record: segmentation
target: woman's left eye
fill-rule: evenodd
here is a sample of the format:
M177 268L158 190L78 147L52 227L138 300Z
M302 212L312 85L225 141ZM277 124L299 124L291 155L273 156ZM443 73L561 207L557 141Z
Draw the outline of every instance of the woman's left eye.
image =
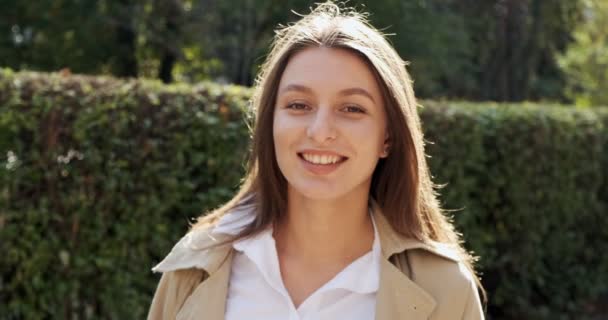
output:
M362 108L358 106L354 105L348 105L344 107L345 110L350 113L365 113L365 110Z

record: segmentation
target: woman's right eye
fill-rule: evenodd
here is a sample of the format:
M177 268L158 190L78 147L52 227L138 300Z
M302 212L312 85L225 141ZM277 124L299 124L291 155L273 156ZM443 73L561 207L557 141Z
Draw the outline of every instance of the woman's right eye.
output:
M308 106L302 103L289 103L286 108L296 110L305 110Z

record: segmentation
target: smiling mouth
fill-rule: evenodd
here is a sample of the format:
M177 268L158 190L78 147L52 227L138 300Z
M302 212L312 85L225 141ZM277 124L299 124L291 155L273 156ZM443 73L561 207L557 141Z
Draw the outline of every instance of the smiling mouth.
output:
M308 163L315 165L319 165L328 166L340 164L347 160L349 158L345 157L336 155L316 155L301 153L297 153L299 158L300 158Z

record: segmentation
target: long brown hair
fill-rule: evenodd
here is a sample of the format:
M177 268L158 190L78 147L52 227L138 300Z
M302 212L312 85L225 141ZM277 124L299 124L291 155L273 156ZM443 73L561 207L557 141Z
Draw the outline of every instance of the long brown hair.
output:
M314 46L346 49L358 55L367 63L379 82L385 102L390 146L389 156L380 159L373 174L370 194L377 202L394 230L404 235L425 242L437 241L454 245L458 250L462 261L475 277L479 288L480 283L473 270L473 258L461 245L460 237L444 214L437 199L436 186L432 182L425 156L423 136L411 79L405 68L406 64L380 32L368 23L364 15L351 9L343 9L329 1L319 5L297 22L278 30L270 51L257 79L251 102L255 117L252 133L252 144L245 177L237 194L227 203L210 213L201 216L193 228L203 227L212 224L228 211L242 205L253 205L256 209L256 219L238 234L235 239L251 236L280 220L287 208L287 182L277 164L273 140L273 120L277 90L281 76L291 56L302 49Z

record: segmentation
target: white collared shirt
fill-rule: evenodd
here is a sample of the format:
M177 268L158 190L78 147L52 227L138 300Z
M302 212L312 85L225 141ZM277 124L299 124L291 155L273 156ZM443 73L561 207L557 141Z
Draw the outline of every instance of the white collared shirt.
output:
M253 237L233 242L235 253L231 268L225 318L226 320L245 319L286 320L322 320L339 319L372 320L375 316L376 295L379 285L381 250L377 227L371 214L374 230L374 238L372 250L354 261L307 298L296 309L282 281L276 247L271 228ZM235 234L254 219L253 212L237 210L224 215L213 230L212 234Z

